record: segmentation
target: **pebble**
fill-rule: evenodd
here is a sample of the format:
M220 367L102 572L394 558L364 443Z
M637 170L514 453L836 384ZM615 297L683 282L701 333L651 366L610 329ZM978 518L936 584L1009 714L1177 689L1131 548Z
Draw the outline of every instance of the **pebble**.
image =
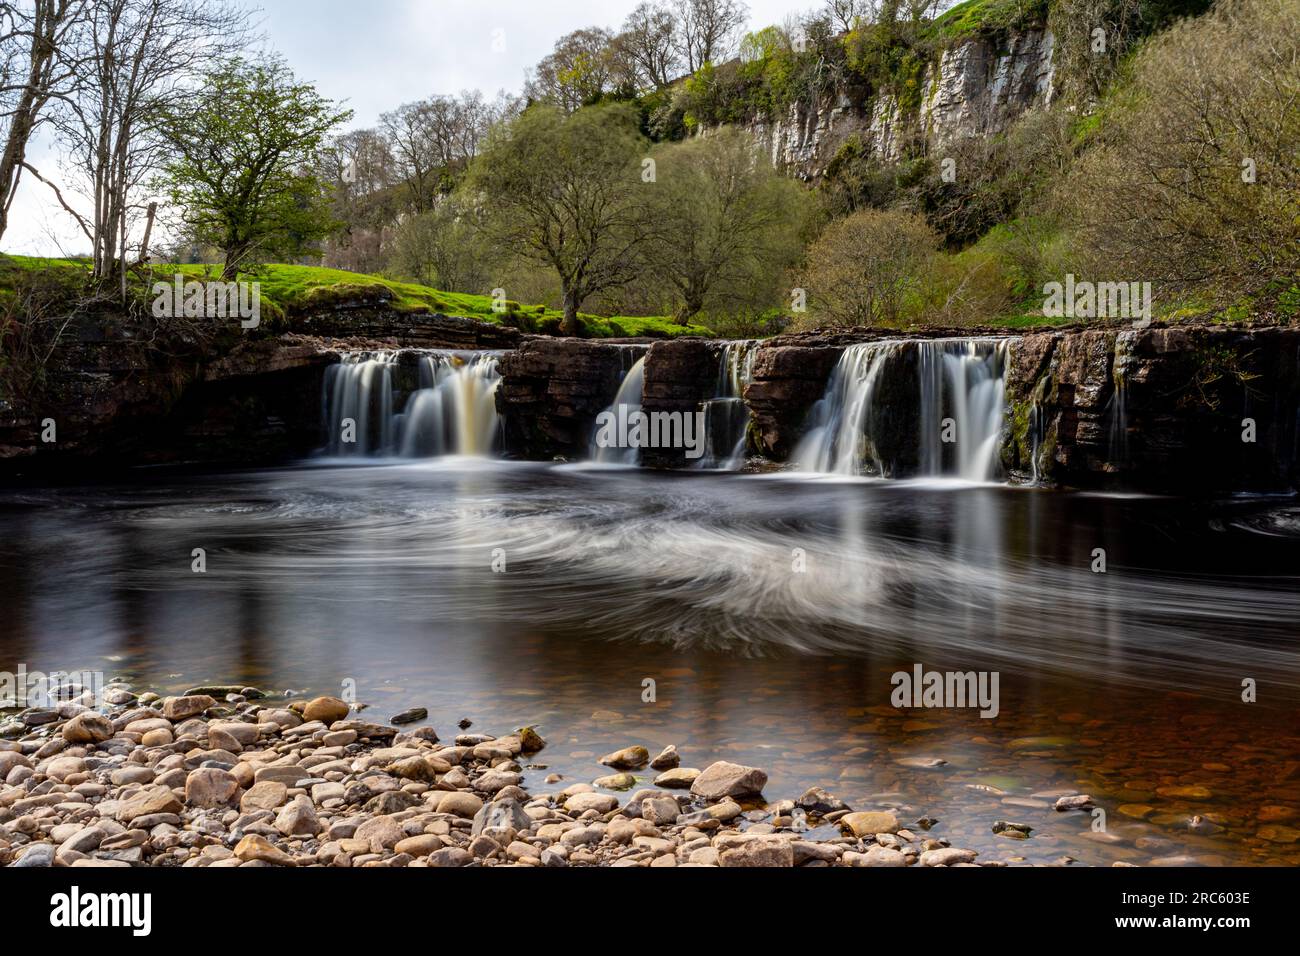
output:
M651 769L658 771L665 771L672 770L680 766L681 759L675 746L670 744L657 756L650 763Z
M345 701L331 697L269 705L257 696L200 688L179 698L142 694L102 713L72 705L11 731L20 740L0 742L0 862L12 866L261 866L794 867L976 866L976 851L949 845L976 827L909 832L897 820L933 808L909 806L895 779L883 778L861 802L891 810L854 810L832 792L813 786L794 799L762 802L769 775L761 768L720 760L701 770L681 767L676 747L666 746L652 761L646 747L630 746L600 758L619 772L545 792L529 793L524 780L547 767L525 761L547 743L531 726L500 737L462 733L448 746L427 726L405 732L355 719ZM1169 826L1203 835L1221 827L1243 828L1262 852L1279 856L1300 840L1288 794L1279 788L1240 818L1190 817L1186 807L1159 805L1155 786L1196 787L1152 769L1120 776L1117 781L1150 777L1146 799L1168 811ZM1179 844L1143 836L1124 833L1122 854L1177 860ZM1036 809L1092 799L1073 790L1035 794ZM991 808L1010 805L994 791L1027 792L991 776L981 787ZM1062 862L1060 838L1048 831L1032 841ZM994 832L1028 836L1031 826L999 820ZM637 791L636 769L654 769L653 784ZM828 763L813 772L833 780L841 767ZM966 791L966 778L930 778ZM560 784L560 774L547 774L547 785ZM997 864L1022 862L1008 853ZM1136 805L1118 801L1121 815Z
M700 774L699 769L687 768L674 768L666 771L656 776L653 782L656 787L668 789L690 789L693 784Z
M413 723L427 719L428 715L427 709L420 707L415 707L403 711L395 715L390 718L390 723L404 725Z

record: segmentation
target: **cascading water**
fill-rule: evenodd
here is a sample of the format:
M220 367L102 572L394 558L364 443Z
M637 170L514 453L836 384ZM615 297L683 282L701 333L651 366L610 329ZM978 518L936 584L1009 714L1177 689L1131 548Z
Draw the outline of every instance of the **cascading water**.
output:
M703 403L706 449L698 467L713 470L737 471L743 464L747 445L750 414L743 397L745 387L751 381L758 343L753 341L726 342L721 353L718 385L714 398Z
M494 398L500 381L497 352L431 351L427 352L370 352L349 354L325 372L323 415L327 438L325 453L331 456L428 458L446 455L486 456L492 454L501 425Z
M869 459L875 474L884 475L887 470L868 437L867 414L873 405L885 362L898 352L903 343L883 342L848 347L832 373L825 395L809 412L809 427L794 456L804 471L850 475L866 474Z
M921 473L926 475L953 474L968 481L986 481L994 476L1005 411L1005 375L1009 345L1007 340L964 339L917 342L920 353L921 415ZM955 441L945 442L944 421L949 417L955 426ZM945 449L951 448L952 456L945 462Z
M823 398L810 413L808 430L795 455L804 471L850 475L874 474L884 477L949 475L972 481L988 481L995 473L1005 411L1005 375L1009 345L1005 339L946 339L942 340L892 340L848 347L832 375Z
M624 359L624 377L612 404L605 411L619 417L620 405L625 417L641 411L644 392L644 376L647 351L642 348L622 348ZM634 466L640 463L640 449L636 447L625 448L613 446L601 447L596 438L598 428L591 441L589 458L595 463Z

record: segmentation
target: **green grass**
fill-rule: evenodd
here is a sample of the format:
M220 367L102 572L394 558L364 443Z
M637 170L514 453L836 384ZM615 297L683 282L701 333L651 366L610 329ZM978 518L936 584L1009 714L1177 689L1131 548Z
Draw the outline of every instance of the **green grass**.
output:
M966 0L935 19L931 25L934 36L945 41L965 39L984 33L1006 30L1031 23L1045 23L1048 5L1047 0L1033 0L1027 3L1022 0Z
M527 306L507 301L505 313L496 310L491 296L444 292L422 285L329 268L272 263L239 278L259 282L263 304L288 315L359 299L386 298L394 310L412 313L435 313L466 317L495 324L508 324L528 331L557 332L563 313L540 305ZM595 338L700 336L713 337L708 329L698 325L679 326L664 316L627 316L603 317L580 313L586 336ZM0 256L0 286L8 269L51 270L73 278L89 270L89 263L83 260L51 259L16 256ZM194 278L217 278L218 268L204 265L159 265L152 267L153 281L166 281L177 273Z

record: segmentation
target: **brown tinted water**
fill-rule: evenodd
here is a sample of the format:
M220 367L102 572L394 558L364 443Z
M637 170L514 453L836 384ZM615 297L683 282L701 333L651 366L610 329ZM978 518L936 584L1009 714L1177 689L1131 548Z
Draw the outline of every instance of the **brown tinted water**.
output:
M374 718L422 705L444 739L464 716L490 734L533 723L550 742L527 775L535 793L548 772L587 782L609 772L596 758L626 745L676 746L692 768L723 758L765 768L772 802L820 785L858 809L894 808L902 821L932 820L931 833L1007 862L1292 864L1300 862L1300 634L1300 511L1292 500L1188 501L1090 496L979 486L646 473L449 460L418 465L324 466L203 477L156 473L128 486L0 492L0 670L98 670L165 693L204 683L240 683L301 695L355 690ZM999 715L984 720L973 709L893 708L891 675L918 665L937 671L997 671ZM1090 793L1102 814L1051 809L1059 794ZM1028 840L993 833L998 820L1032 826ZM192 572L193 548L206 549L207 573ZM1257 682L1257 703L1241 701L1243 679ZM1097 549L1105 549L1106 573L1092 573Z

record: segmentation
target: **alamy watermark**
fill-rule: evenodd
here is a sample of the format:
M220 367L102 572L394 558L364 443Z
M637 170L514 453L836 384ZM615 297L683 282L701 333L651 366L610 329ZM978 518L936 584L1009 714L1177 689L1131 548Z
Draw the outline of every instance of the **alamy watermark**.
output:
M677 448L685 450L687 460L697 460L704 456L706 441L705 413L661 412L645 413L637 406L619 404L597 416L597 432L595 441L598 448L651 449Z
M49 921L51 926L57 928L130 928L134 937L148 937L151 932L152 895L144 892L120 893L81 891L79 886L73 885L67 893L55 893L50 900L51 911Z
M175 318L238 319L242 328L247 330L260 326L261 302L260 282L201 282L194 280L187 281L183 275L176 274L171 283L159 282L153 286L154 298L152 309L155 318Z
M49 708L85 697L88 692L96 702L101 701L106 682L104 673L95 671L66 672L56 671L52 672L28 671L25 664L20 664L16 672L0 671L0 708Z
M1000 672L950 672L926 671L918 662L911 672L900 671L893 674L890 682L895 687L891 695L891 704L896 708L980 708L980 718L995 719L1000 711L999 688Z
M1139 328L1150 324L1152 316L1152 282L1095 282L1077 279L1073 274L1066 274L1064 282L1047 282L1043 288L1044 297L1043 316L1053 318L1117 318L1133 320Z

